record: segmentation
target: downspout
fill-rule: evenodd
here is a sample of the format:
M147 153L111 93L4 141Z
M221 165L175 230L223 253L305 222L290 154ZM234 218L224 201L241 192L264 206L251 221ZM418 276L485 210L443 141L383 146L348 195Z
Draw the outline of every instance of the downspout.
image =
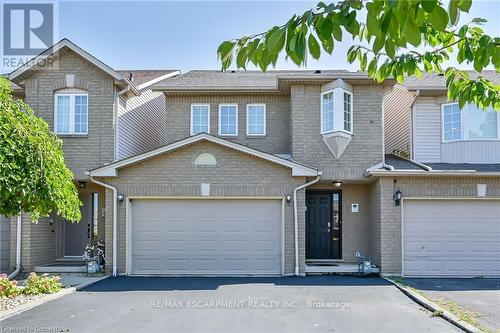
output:
M94 179L93 176L90 176L91 181L97 184L109 189L113 191L113 218L112 227L113 231L112 232L113 236L112 251L113 258L112 259L112 275L115 276L117 275L117 189L111 185Z
M316 183L320 180L321 172L318 172L318 176L313 180L297 187L293 190L293 196L294 230L294 237L295 259L295 275L299 277L299 257L298 242L299 244L298 237L298 220L297 197L297 193L298 191Z
M22 220L22 214L20 213L17 217L16 241L16 267L14 271L8 276L8 280L13 278L20 272L21 268L21 240Z
M118 160L118 146L119 148L118 139L118 128L119 108L120 96L121 96L126 93L131 89L130 85L127 85L127 87L120 91L116 91L115 112L115 143L114 160Z

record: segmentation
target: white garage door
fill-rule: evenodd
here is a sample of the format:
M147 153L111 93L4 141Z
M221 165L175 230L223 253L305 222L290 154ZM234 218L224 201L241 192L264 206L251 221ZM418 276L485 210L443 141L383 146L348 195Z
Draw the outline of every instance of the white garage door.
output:
M405 276L500 276L500 201L472 200L405 200L404 204L403 237L403 270Z
M281 200L132 200L131 205L132 216L131 223L132 240L131 259L131 274L137 274L242 275L272 275L281 274Z

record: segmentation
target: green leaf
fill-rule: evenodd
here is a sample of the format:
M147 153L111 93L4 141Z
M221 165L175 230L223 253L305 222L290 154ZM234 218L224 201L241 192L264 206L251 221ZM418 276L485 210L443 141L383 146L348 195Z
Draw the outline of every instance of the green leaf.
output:
M329 54L333 54L332 53L334 49L334 42L332 36L328 36L330 37L321 40L322 45L324 50Z
M333 32L333 37L338 41L342 41L342 31L339 25L335 24L333 26L332 34Z
M434 10L435 6L436 8L437 0L422 0L421 3L421 5L422 9L428 13L430 13Z
M274 53L280 51L283 47L285 43L285 40L286 32L285 28L276 28L269 36L266 41L266 45L270 52Z
M384 15L382 21L381 27L381 31L385 34L388 30L392 15L392 9L389 9Z
M313 58L315 59L319 59L321 53L319 44L316 39L311 33L308 38L308 43L309 51Z
M375 54L378 54L383 47L385 42L383 38L379 36L375 39L373 46L373 50Z
M470 9L472 4L472 0L460 0L458 4L458 8L462 11L467 12L469 12Z
M458 5L460 1L461 0L450 0L449 4L448 9L449 14L451 23L455 26L458 22L460 14L458 9Z
M439 5L437 5L434 9L430 15L429 20L430 18L430 22L436 30L440 31L444 31L446 29L448 22L448 14L444 8L443 8Z

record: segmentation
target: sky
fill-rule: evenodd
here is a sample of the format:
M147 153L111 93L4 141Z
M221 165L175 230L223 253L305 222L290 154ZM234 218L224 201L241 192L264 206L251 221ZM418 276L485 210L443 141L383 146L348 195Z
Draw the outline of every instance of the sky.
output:
M225 40L264 31L273 26L285 23L294 13L302 13L315 5L317 1L176 1L59 1L59 39L68 38L115 69L180 69L184 72L193 69L221 69L216 56L216 51L220 43ZM473 17L483 17L489 20L485 27L486 32L494 36L500 36L500 0L474 0L470 15L462 16L461 20L469 20ZM317 61L309 59L307 69L344 69L357 70L357 65L349 65L345 59L346 52L353 41L348 40L340 44L336 44L333 56L325 54ZM282 57L277 64L277 69L297 69L296 65Z

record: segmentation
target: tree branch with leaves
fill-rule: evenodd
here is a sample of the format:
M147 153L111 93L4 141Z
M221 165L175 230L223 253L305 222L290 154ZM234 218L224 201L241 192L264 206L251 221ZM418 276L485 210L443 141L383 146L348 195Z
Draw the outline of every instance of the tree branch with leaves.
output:
M50 132L48 124L42 119L35 115L29 105L12 97L12 90L8 81L0 76L0 215L13 216L21 212L30 213L33 221L37 221L41 217L45 217L55 213L72 222L79 222L81 218L80 208L81 204L71 171L66 167L62 147L62 140Z
M347 62L352 63L357 62L360 69L379 82L391 77L403 84L405 77L414 76L421 78L423 71L441 73L445 74L449 100L458 100L461 107L467 103L473 103L482 108L492 107L496 110L500 110L500 86L480 75L485 68L492 67L500 73L500 38L486 35L480 26L488 22L482 18L476 18L465 24L458 26L460 13L468 13L472 5L472 0L451 0L446 10L440 0L376 0L370 1L346 0L328 4L321 2L314 8L292 18L280 26L275 26L264 32L222 42L217 51L223 69L229 68L236 57L236 67L245 69L250 62L264 71L270 66L275 67L280 54L284 52L287 58L299 66L306 65L309 54L313 59L320 59L322 51L332 55L336 42L341 42L349 36L354 42L346 54ZM472 64L475 70L480 74L476 77L470 77L467 72L451 66L443 70L443 64L453 56L459 64L465 63ZM364 14L365 20L357 19Z

